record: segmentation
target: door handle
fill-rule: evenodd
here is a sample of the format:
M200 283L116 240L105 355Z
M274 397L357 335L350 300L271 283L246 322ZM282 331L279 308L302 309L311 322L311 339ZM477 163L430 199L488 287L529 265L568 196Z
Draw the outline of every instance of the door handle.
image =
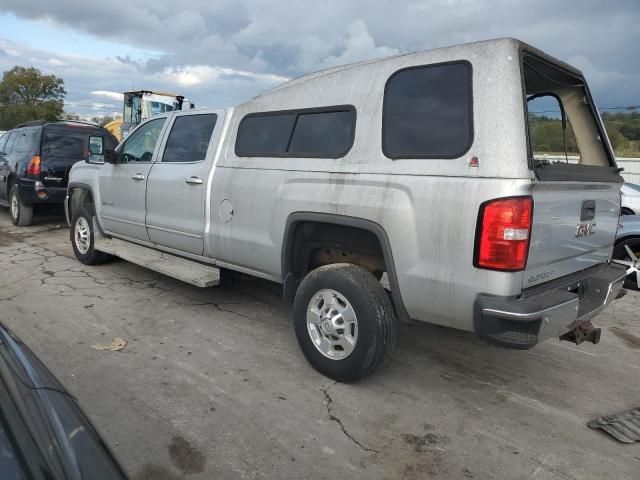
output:
M185 182L188 184L198 185L203 184L203 180L201 178L194 176L192 176L187 178L186 177Z
M145 176L139 173L138 173L132 176L133 181L134 180L137 181L141 181L145 179Z

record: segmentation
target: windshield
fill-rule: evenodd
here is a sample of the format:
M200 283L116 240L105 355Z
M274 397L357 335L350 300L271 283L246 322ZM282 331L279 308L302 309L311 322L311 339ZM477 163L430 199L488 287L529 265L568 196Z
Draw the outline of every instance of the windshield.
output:
M135 94L126 94L125 96L123 116L123 123L132 123L136 124L141 122L141 116L142 112L140 95Z
M590 104L590 99L583 79L567 72L552 64L532 56L526 56L523 64L527 103L527 114L530 148L534 166L562 163L593 166L611 167L610 157L599 123L594 113L595 107Z

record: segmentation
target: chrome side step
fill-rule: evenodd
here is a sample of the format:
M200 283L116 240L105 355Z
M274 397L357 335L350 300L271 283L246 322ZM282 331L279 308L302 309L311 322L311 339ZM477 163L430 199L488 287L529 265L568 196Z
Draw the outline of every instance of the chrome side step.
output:
M95 239L94 244L95 249L118 257L130 262L201 288L218 285L220 281L220 273L218 268L200 263L126 241L115 238L107 238L101 235L94 224Z

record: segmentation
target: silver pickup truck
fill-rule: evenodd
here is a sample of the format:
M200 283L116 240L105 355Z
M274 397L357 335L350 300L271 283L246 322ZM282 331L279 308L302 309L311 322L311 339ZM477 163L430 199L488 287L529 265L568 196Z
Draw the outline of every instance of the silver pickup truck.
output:
M71 240L77 259L86 264L96 264L114 255L202 287L218 284L220 269L237 271L283 284L283 296L293 302L295 334L307 359L320 372L339 381L353 381L375 371L393 351L397 321L417 320L474 332L483 339L507 347L525 349L551 337L598 342L599 332L589 321L617 296L625 277L625 268L610 262L620 211L620 177L605 130L581 71L515 39L499 39L336 67L295 79L235 108L180 112L156 116L137 127L114 151L105 150L99 137L90 138L88 160L74 165L70 175L67 205ZM578 161L552 162L537 153L531 122L539 103L557 107L564 134L578 147Z

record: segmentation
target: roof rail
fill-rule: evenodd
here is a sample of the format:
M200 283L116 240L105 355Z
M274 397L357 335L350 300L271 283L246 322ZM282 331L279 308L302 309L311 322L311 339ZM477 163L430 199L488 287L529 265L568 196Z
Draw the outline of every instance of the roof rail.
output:
M73 123L77 124L88 125L96 127L101 127L98 123L88 121L78 120L60 120L56 121L38 120L34 120L36 121L31 121L20 124L13 128L18 128L38 126L42 126L50 124L62 124Z

